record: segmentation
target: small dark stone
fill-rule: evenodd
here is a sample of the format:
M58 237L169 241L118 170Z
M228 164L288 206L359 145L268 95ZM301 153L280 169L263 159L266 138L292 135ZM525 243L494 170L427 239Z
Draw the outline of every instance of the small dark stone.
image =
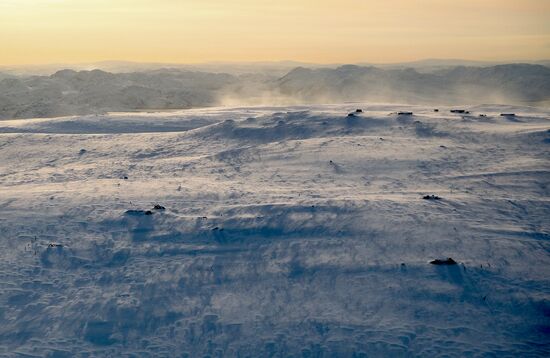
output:
M426 195L422 197L425 200L440 200L442 199L438 196L431 194L433 195Z
M361 109L356 109L356 113L361 113L364 111Z
M124 180L128 180L128 177L126 176L123 177Z
M138 216L143 215L153 215L153 212L150 210L144 211L146 210L126 210L126 215Z
M165 210L165 207L158 204L156 204L153 209L156 210Z
M139 215L143 215L147 213L143 210L135 210L131 209L133 210L127 210L126 213L128 215L132 215L134 216Z
M437 265L456 265L457 263L456 261L451 258L447 258L446 260L437 259L430 261L430 264Z

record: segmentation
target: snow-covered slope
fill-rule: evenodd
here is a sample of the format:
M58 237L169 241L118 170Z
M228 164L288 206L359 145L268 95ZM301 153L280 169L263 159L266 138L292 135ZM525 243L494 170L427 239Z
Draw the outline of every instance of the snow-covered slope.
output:
M159 114L133 114L2 121L0 127L0 355L33 357L118 356L275 356L279 357L476 356L548 356L550 352L550 223L549 180L550 113L526 107L478 106L463 115L419 107L350 104L345 105L275 108L220 108ZM458 265L431 265L428 261L452 257ZM442 200L422 200L426 194L438 195ZM414 116L396 115L395 111L414 111ZM359 106L366 112L346 117ZM501 112L516 112L516 117L501 117Z

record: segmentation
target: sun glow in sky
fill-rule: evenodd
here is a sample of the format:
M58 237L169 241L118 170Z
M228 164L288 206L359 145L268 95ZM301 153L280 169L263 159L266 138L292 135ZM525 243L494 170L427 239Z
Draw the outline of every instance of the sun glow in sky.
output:
M150 62L190 63L214 61L258 61L295 60L321 63L396 62L428 58L456 58L486 60L529 60L550 58L550 0L274 0L0 0L0 65L89 62L104 60L124 60Z

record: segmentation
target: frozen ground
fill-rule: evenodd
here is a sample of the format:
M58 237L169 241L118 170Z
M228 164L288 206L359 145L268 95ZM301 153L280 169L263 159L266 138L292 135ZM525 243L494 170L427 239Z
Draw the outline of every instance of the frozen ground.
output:
M434 114L432 108L350 104L312 107L209 109L170 113L130 114L5 121L0 124L0 356L42 357L141 356L236 356L315 357L548 356L550 352L550 155L550 113L529 108L474 106L470 115L450 114L447 107ZM455 258L457 266L430 266L431 259ZM361 116L345 117L358 106L366 110ZM388 113L400 110L414 110L413 117ZM442 200L421 200L424 194L437 194ZM500 112L517 112L517 117L500 117ZM151 210L156 203L167 209Z

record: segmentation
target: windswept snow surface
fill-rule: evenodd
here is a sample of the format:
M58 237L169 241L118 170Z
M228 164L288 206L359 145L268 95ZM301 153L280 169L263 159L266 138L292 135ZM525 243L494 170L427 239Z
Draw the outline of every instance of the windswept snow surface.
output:
M349 104L282 108L220 108L164 113L143 113L0 121L0 355L9 357L176 356L374 357L443 356L548 356L550 352L550 162L550 113L526 107L486 106L466 107L472 114L460 115L415 106ZM458 265L430 265L428 261L452 257ZM413 117L390 114L399 111L413 111ZM442 200L422 200L427 194L440 196ZM501 117L501 112L516 112L516 117ZM356 108L363 108L364 113L348 117ZM155 203L167 209L153 210Z

